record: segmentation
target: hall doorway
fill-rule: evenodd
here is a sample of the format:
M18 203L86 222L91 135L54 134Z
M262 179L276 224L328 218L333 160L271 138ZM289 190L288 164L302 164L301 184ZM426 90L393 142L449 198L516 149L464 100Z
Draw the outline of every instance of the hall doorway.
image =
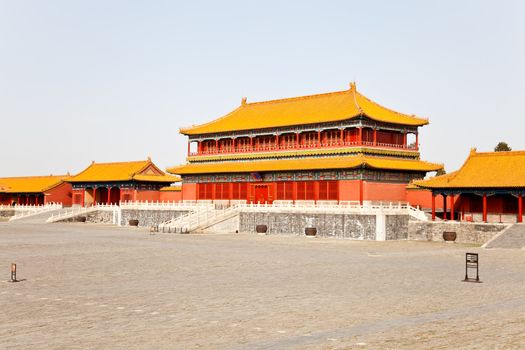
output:
M269 186L265 184L258 184L254 185L254 203L257 203L264 204L269 202Z

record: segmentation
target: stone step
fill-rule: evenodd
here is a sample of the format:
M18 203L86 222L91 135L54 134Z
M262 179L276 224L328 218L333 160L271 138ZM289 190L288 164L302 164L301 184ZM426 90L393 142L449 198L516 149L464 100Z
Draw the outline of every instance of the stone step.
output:
M495 248L510 249L523 249L525 246L525 224L514 224L500 234L483 246L489 249Z

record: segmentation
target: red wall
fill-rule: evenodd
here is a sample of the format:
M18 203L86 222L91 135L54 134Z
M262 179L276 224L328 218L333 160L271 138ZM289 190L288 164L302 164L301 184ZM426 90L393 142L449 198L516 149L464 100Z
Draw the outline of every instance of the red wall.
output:
M363 181L363 200L376 201L406 201L406 184L392 183L387 183L373 182Z
M406 192L407 200L411 206L415 207L419 206L421 209L425 209L430 210L432 207L432 193L430 190L422 189L407 189ZM437 195L435 201L435 206L438 211L443 209L443 195ZM447 210L451 209L451 198L447 196ZM455 196L454 201L456 203L458 203L458 196Z
M182 200L197 200L197 184L193 183L183 183L182 186Z
M356 180L340 180L338 183L339 201L359 201L361 196L364 201L390 201L394 202L401 201L407 201L407 195L406 184L394 183L371 182ZM187 200L196 200L198 197L198 184L182 184L182 199ZM269 182L263 184L268 186L269 190L269 200L282 199L289 197L291 191L281 190L279 197L277 194L278 183ZM319 186L328 182L323 181L317 182L310 182L314 185L313 189L308 188L306 192L308 192L307 198L313 197L315 192L317 197L322 198L323 191ZM254 200L254 191L253 187L257 184L251 184L248 187L248 196L250 200ZM209 199L213 198L213 184L210 184L210 190L202 192L210 194L204 198ZM300 191L296 189L298 199L304 199L300 194L306 190ZM427 200L425 192L421 197L420 201ZM296 182L295 186L298 188L304 182ZM287 195L283 197L285 191ZM230 184L224 184L225 186Z
M72 185L69 183L63 183L45 192L45 203L62 203L63 206L68 207L72 206Z
M139 201L159 201L160 199L160 191L154 190L137 190L136 193L136 200Z
M360 180L339 180L339 201L360 201Z
M160 191L160 201L169 202L176 202L181 201L182 197L182 191Z
M0 194L0 204L3 205L11 205L12 201L11 196L10 194Z

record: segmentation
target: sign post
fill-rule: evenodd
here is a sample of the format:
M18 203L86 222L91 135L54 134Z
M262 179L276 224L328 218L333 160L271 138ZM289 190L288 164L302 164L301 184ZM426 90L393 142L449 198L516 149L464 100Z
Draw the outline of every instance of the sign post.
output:
M462 282L470 282L481 283L480 279L479 278L479 257L477 253L466 253L465 270L465 278ZM474 278L470 278L469 275L469 269L475 269L476 271L476 277Z

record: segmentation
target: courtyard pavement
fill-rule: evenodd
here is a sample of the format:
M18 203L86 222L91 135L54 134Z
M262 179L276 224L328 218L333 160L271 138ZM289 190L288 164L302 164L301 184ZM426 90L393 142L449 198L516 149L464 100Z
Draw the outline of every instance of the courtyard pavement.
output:
M378 242L284 236L151 234L143 230L84 224L49 224L45 225L0 223L0 349L447 349L516 349L525 347L525 250L486 250L472 246L423 242ZM463 282L466 251L480 253L480 284ZM8 283L11 262L17 262L19 283Z

